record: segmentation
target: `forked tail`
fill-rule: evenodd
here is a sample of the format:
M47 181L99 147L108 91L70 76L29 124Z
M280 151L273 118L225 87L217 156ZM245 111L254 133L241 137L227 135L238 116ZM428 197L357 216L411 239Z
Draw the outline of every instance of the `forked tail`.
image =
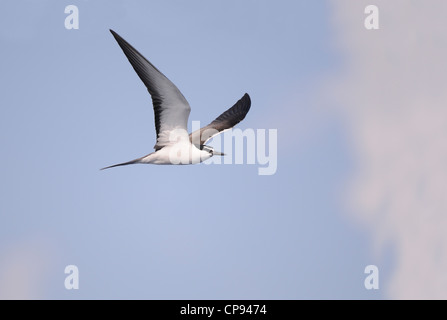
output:
M141 160L146 157L149 155L147 155L136 159L126 162L113 165L102 168L99 170L102 170L119 166L123 166L132 164L141 163Z

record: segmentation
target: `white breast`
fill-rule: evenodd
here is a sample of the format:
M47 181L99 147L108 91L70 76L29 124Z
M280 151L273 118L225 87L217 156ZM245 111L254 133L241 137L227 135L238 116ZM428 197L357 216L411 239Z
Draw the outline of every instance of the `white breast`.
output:
M159 164L168 165L177 165L196 164L204 161L208 159L212 156L209 152L200 150L189 142L189 138L187 142L183 140L173 144L170 144L155 152L140 160L143 163Z

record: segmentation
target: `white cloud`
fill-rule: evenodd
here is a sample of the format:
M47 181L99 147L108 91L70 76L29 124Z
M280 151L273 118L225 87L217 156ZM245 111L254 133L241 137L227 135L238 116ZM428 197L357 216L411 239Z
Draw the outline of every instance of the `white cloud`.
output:
M363 23L365 16L364 9L371 1L334 0L332 4L334 11L334 25L341 51L346 54L346 73L337 79L335 92L350 126L350 132L357 157L358 165L348 194L355 216L371 228L377 248L382 249L384 244L391 244L395 253L395 269L387 286L390 298L447 298L447 73L447 38L445 34L447 2L442 0L419 1L397 0L392 1L376 0L372 3L379 7L380 30L366 30Z

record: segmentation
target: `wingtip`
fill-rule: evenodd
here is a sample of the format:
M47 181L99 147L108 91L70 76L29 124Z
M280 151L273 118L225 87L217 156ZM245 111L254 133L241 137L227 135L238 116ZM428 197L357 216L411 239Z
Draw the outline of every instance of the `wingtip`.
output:
M115 30L110 29L109 30L114 37L116 39L121 37L114 31Z
M245 93L242 99L247 100L247 103L251 105L251 99L248 93Z

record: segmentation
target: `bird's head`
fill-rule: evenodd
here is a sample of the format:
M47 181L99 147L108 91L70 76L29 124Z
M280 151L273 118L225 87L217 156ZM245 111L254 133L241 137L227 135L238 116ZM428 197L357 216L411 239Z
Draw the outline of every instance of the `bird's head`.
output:
M215 149L211 147L206 145L201 145L200 148L203 152L207 152L209 155L209 157L212 157L214 155L224 156L226 154L213 150Z

